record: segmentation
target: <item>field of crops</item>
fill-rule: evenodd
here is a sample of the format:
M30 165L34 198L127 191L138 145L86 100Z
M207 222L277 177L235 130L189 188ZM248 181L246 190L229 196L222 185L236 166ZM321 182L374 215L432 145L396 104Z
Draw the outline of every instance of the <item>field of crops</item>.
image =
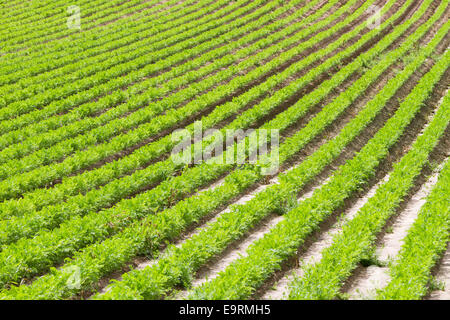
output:
M0 0L0 300L29 299L275 299L450 299L450 94L450 0L112 0L46 1ZM185 143L185 162L176 161L177 147ZM230 140L221 139L229 132L242 132Z

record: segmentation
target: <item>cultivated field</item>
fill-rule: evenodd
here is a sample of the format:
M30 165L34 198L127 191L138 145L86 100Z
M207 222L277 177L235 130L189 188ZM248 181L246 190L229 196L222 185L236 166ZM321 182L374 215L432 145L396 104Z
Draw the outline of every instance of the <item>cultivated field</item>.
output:
M46 1L1 0L0 33L0 299L450 299L450 96L448 90L450 82L450 1L444 0L114 0Z

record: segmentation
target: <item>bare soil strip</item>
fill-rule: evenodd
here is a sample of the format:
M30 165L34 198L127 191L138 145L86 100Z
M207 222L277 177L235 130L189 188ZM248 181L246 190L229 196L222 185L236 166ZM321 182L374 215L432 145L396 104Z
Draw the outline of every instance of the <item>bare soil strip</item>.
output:
M448 71L427 103L405 131L405 135L393 147L388 157L377 170L377 174L363 190L349 199L344 206L323 223L320 230L314 233L298 251L297 255L285 263L282 270L273 275L254 296L254 298L271 299L283 299L289 282L294 275L302 276L302 265L320 260L322 250L331 245L333 236L339 232L343 224L353 218L370 197L374 195L380 184L389 178L388 173L394 163L405 154L416 137L421 134L434 113L436 103L447 88L446 81L449 75ZM404 237L416 218L421 207L425 202L425 198L436 182L439 166L429 180L425 182L429 168L422 173L417 185L403 205L398 215L389 221L386 228L379 238L376 252L382 264L398 254ZM431 68L434 62L430 59L427 64L415 73L389 102L383 111L355 142L351 143L342 154L305 188L300 195L299 201L311 196L314 190L324 183L336 168L354 155L373 135L397 109L399 100L406 96L425 72ZM225 251L202 267L196 275L192 284L195 287L215 277L231 263L245 254L247 247L270 231L284 217L272 214L261 222L243 238L233 243ZM327 141L337 135L342 128L353 118L372 96L378 92L396 72L390 70L349 107L325 132L317 137L305 147L295 160L281 168L288 171ZM360 266L345 285L343 291L353 299L373 298L374 290L387 284L389 280L389 268L372 265L367 267ZM450 298L450 246L437 269L437 279L447 284L445 291L433 291L428 299ZM188 230L174 244L179 246L221 215L229 210L221 208ZM333 70L329 75L325 75L312 85L262 120L257 123L256 127L275 116L290 106L300 97L310 92L338 70ZM278 183L278 179L275 175L238 198L233 204L244 204L271 185ZM106 163L123 157L156 139L153 138L72 175L99 167ZM317 113L321 110L321 104L317 104L311 113L299 121L283 135L284 139L300 129ZM283 70L297 60L293 60L274 71L217 104L226 102L243 93L275 73ZM398 46L424 21L431 15L436 6L432 7L422 19L408 30L388 51ZM130 269L127 267L99 281L99 286L103 293L110 279L121 279L121 275ZM327 97L325 103L332 101L338 94L346 89L361 74L357 73L351 76L341 88ZM158 260L150 260L145 257L137 257L132 264L134 268L142 269ZM449 152L444 150L450 144L444 141L429 159L440 159ZM420 42L425 44L445 21L442 18ZM177 128L183 127L213 110L215 106L179 124ZM173 294L170 298L181 299L187 296L189 290L181 290ZM223 176L203 189L214 189L223 183ZM406 19L414 12L420 0L401 18ZM170 134L176 127L159 134L157 138ZM440 48L441 52L448 48L448 41L444 41ZM402 68L402 62L398 62L394 68ZM292 78L277 89L288 85ZM166 155L155 161L165 159ZM232 120L228 119L221 126ZM444 138L449 136L448 131ZM61 182L56 180L53 184ZM149 186L147 190L155 186Z
M408 150L412 141L423 129L427 120L434 114L434 110L430 110L430 106L434 106L433 102L435 98L430 100L428 107L423 110L416 118L421 120L414 121L407 131L407 138L401 139L401 143L393 148L390 158L381 165L378 176L388 172L396 160ZM375 125L371 125L362 136L364 140L372 136L385 121L394 113L398 106L398 101L405 97L425 72L431 68L433 62L430 62L413 75L388 104L381 116L376 119ZM269 280L267 284L257 291L254 297L259 299L276 298L281 298L283 292L286 288L287 284L286 278L290 278L287 274L287 270L283 270ZM339 223L335 223L336 229L325 226L320 232L316 233L319 243L314 243L314 240L310 240L305 249L299 251L306 252L299 255L302 260L306 260L309 253L313 253L313 259L316 257L314 253L318 254L321 249L328 244L327 239L331 240L329 232L337 232L339 227ZM364 195L360 194L361 198L353 208L349 210L354 212L343 215L348 219L351 219L357 209L361 203L367 201L369 195ZM439 23L434 26L431 32L421 40L421 43L428 42L434 34L437 29L446 21L443 18ZM375 276L381 276L380 281L384 280L381 273L372 267L363 270L369 274L375 273ZM286 264L297 270L298 275L301 271L297 269L298 261L296 258ZM440 45L438 52L443 52L446 43ZM361 147L367 143L358 139L357 143ZM373 186L369 194L376 191L377 186ZM281 282L277 285L274 284L281 278ZM273 293L269 290L275 288ZM339 163L345 162L341 159ZM348 158L349 154L347 156L341 158ZM389 178L386 175L384 179ZM330 221L325 224L330 224ZM284 285L281 289L279 287Z
M408 231L416 219L421 207L426 203L426 198L437 182L438 177L443 165L441 164L426 183L412 196L405 208L398 216L396 220L390 228L392 228L382 238L379 245L376 250L376 254L382 265L387 265L388 262L392 262L400 251L403 241ZM354 283L348 291L350 299L374 299L376 294L376 289L381 289L387 285L390 280L389 268L385 266L377 266L373 265L364 269L360 277L357 278Z
M295 268L288 274L284 276L266 292L259 298L272 300L273 299L277 300L286 299L288 291L288 286L294 277L299 277L303 275L303 266L317 262L321 259L322 255L321 254L322 250L330 246L333 238L340 230L342 226L353 218L361 207L365 205L369 198L373 196L380 185L390 177L387 175L374 186L350 208L343 213L335 224L331 228L324 232L320 233L311 246L309 246L307 250L298 257L296 263L299 267Z
M253 235L248 238L243 239L234 244L224 253L212 261L199 271L195 281L203 281L203 274L209 277L223 269L229 264L225 263L221 263L222 259L233 260L245 251L248 245L254 241L250 241L254 237ZM266 219L264 224L263 222L263 227L257 227L256 233L262 236L267 232L268 232L276 219L281 217L273 216ZM326 179L331 170L331 166L323 175L314 181L305 188L305 193L309 190L308 194L312 194L312 190L319 185L318 181ZM269 185L264 185L259 187L259 188L238 200L236 203L244 203L252 198L256 193L261 191ZM144 258L144 260L138 259L132 264L139 269L152 264L154 260L149 261ZM367 98L375 91L376 92L383 87L379 85L374 85L370 90L367 95L363 95ZM176 244L180 244L198 231L200 228L195 231L187 234ZM346 124L339 121L339 125L335 125L335 135ZM323 143L330 137L329 132L323 134L322 141ZM317 145L309 148L311 153L320 146ZM405 19L415 11L411 8L408 14L403 17ZM356 79L357 75L353 75L349 81L349 84ZM115 274L113 279L120 279L120 274ZM271 184L276 183L277 179L275 178L268 183ZM210 222L215 221L220 214L214 217ZM337 95L341 91L333 93L333 96ZM352 116L348 117L351 119L355 113L351 112ZM365 104L359 103L359 108ZM219 265L214 266L214 261ZM298 129L298 124L294 126ZM391 14L395 11L392 11L388 14ZM314 88L310 88L311 92ZM291 131L295 132L295 128ZM399 45L402 42L398 42ZM329 100L333 100L330 97ZM349 155L354 153L348 153ZM245 241L248 239L249 242Z
M381 254L381 258L387 259L391 258L392 254L397 254L401 246L401 241L411 225L412 215L417 215L418 206L422 205L423 196L428 194L435 183L436 175L439 170L440 166L434 170L429 167L425 168L417 179L414 187L397 210L397 214L390 218L386 224L382 232L378 235L376 243L377 253ZM389 268L385 266L386 262L376 256L379 264L367 266L360 265L354 272L344 285L341 292L348 294L350 299L369 299L374 298L374 290L386 286L390 279L389 274ZM401 152L406 154L416 136L420 135L423 130L427 125L432 114L434 114L439 102L447 89L447 80L450 73L448 69L445 75L436 87L426 104L407 129L404 135L401 139L401 151L398 147L394 148L393 153ZM446 132L430 156L430 163L437 163L442 164L444 160L449 157L450 143L450 131L448 127ZM445 50L446 45L442 45L440 50ZM395 161L393 158L390 162L390 167ZM383 245L388 247L384 252Z
M202 281L204 277L203 274L207 277L207 273L213 274L216 269L215 265L216 263L224 267L228 264L223 262L224 258L231 261L236 258L236 252L240 247L242 252L244 252L248 245L252 243L255 239L251 238L248 242L245 238L235 243L226 251L201 269L198 273L198 275L194 281ZM220 211L214 212L197 223L184 233L178 240L174 241L174 245L180 247L183 243L209 225L214 222L222 215L230 210L231 205ZM261 184L256 186L240 197L233 202L232 205L242 205L254 198L259 193L266 189L270 186L278 183L277 177L273 177L267 184ZM283 217L272 215L265 219L261 224L257 226L255 231L260 231L261 236L274 224L273 220L278 220ZM137 257L132 264L134 269L142 269L156 262L158 259L148 259L145 257ZM99 283L100 292L103 292L111 279L120 280L123 273L128 271L129 267L106 278ZM209 189L217 187L217 184L212 184ZM303 197L306 197L312 195L312 191L311 191ZM217 272L221 270L221 269L218 265ZM164 250L162 250L161 255L164 255ZM218 181L218 183L223 180L222 179ZM292 169L291 167L288 171Z
M247 248L254 242L261 238L283 219L283 216L272 214L261 221L249 234L230 246L221 254L210 261L199 270L195 276L195 278L192 282L192 287L196 287L209 280L213 279L231 263L242 256L246 255ZM273 178L270 184L262 186L247 196L240 199L236 204L243 204L255 197L257 193L262 191L271 185L279 183L277 178ZM190 292L188 290L182 290L174 294L174 299L185 299ZM299 202L312 196L314 189L313 189L305 193L297 200ZM195 234L185 236L184 241L186 241ZM195 233L199 233L203 227L198 228ZM211 222L215 221L218 217L217 215ZM181 247L182 243L177 244ZM288 172L294 168L290 168ZM320 184L316 186L316 188L320 186Z
M433 290L426 299L429 300L450 300L450 242L444 255L441 260L440 264L436 273L435 274L435 279L439 285L443 285L443 288L440 290Z
M420 188L420 190L413 195L402 212L398 216L394 223L389 228L383 237L380 241L380 245L377 247L376 254L379 260L385 263L391 262L398 254L401 248L403 241L409 230L417 218L421 207L425 204L426 198L437 182L439 174L444 164L441 164L426 183Z
M267 183L260 185L254 190L248 193L234 202L233 204L242 204L253 198L257 193L262 191L271 185L277 183L277 176L272 179L265 182ZM235 243L224 253L215 259L214 261L220 262L225 255L230 254L230 257L235 257L240 254L232 248L240 247L242 252L244 252L248 245L254 241L252 240L246 245L245 239L240 239L242 240ZM156 260L148 260L145 258L137 258L133 263L134 268L140 269L152 264ZM260 230L260 236L262 236L271 228L267 228L272 225L274 219L282 218L282 217L274 216L266 218L266 223L261 224L266 226L265 230ZM187 239L199 231L202 227L206 226L206 223L200 225L196 230L189 232L178 241L177 240L176 245L180 245ZM120 279L122 273L127 270L123 270L101 281L100 287L104 289L105 285L107 285L109 279ZM207 219L208 223L212 222L216 220L218 217L229 209L227 209ZM305 188L305 196L312 195L312 188L313 182ZM204 190L216 187L223 181L223 178L203 189ZM208 268L212 269L213 261L203 269L199 271L199 275L207 272ZM198 276L199 281L204 277ZM286 171L290 170L294 167L289 167ZM224 267L228 264L220 264ZM313 88L310 89L312 92Z

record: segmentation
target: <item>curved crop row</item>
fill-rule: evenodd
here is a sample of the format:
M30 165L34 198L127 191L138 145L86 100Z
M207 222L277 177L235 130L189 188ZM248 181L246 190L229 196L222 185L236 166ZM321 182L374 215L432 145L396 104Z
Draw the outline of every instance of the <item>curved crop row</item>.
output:
M11 54L8 55L8 59L5 63L5 67L6 75L2 75L0 83L4 85L15 82L19 80L23 81L20 75L25 74L31 77L63 66L68 63L77 61L72 55L76 55L81 58L86 58L112 50L130 42L136 40L136 36L130 39L131 35L136 32L146 33L146 30L151 29L155 31L170 29L173 25L173 21L178 19L183 18L199 9L196 5L188 6L191 3L198 3L194 0L183 1L186 7L181 7L175 6L163 16L149 13L142 18L118 25L113 25L113 28L108 28L102 31L81 33L83 35L76 39L62 39L56 43L54 47L44 46L46 51L30 52L26 55L22 55L15 57ZM177 0L170 0L167 5L177 3ZM123 38L129 42L124 42L116 41ZM54 64L49 63L48 59L54 60ZM33 60L33 65L26 64ZM151 25L147 24L153 22Z
M332 245L323 251L321 261L314 265L306 266L304 276L293 281L291 285L290 298L299 299L334 299L338 294L342 284L359 262L373 246L377 235L389 217L394 214L396 209L412 187L415 179L420 173L426 163L429 154L436 145L444 132L450 120L450 106L447 101L439 109L428 127L412 146L410 151L396 164L389 176L389 180L381 185L374 196L360 209L354 219L344 226L339 234L334 237ZM446 249L446 243L440 243L441 250ZM407 284L404 288L408 288L411 284Z
M130 206L126 203L134 203L133 208L137 204L144 199L148 199L149 194L153 194L157 192L162 188L164 191L164 186L171 182L169 181L165 182L156 188L146 193L140 195L132 200L127 200L123 201L119 204L109 210L103 211L102 215L89 215L82 218L72 219L62 225L59 229L47 235L53 238L49 243L55 243L55 239L54 236L58 235L58 237L64 235L66 239L65 243L68 245L65 250L63 254L67 254L69 246L75 246L79 245L75 242L69 245L68 236L69 229L74 229L73 225L74 226L78 224L82 221L85 221L84 224L85 225L83 229L90 234L90 240L86 239L82 241L91 241L92 239L93 232L97 232L101 230L100 225L102 224L97 221L94 225L93 220L97 220L98 218L105 219L109 219L110 223L115 214L112 218L110 215L117 210L119 210L118 212L128 212L131 210L120 210L121 206ZM11 246L4 250L1 254L10 255L11 250L17 251L17 254L13 254L12 256L19 257L21 251L18 247L27 243L33 242L40 243L39 247L42 248L38 250L45 250L43 244L44 235L42 234L37 237L33 239L28 241L24 239ZM182 179L184 188L191 188L196 186L198 187L197 183L199 179L193 179L191 174L184 174L179 177L174 179L175 180ZM41 268L47 264L49 259L54 259L56 256L56 251L54 250L60 251L60 249L53 248L52 251L51 257L44 253L43 252L39 253L40 258L38 259L43 265L40 266ZM173 189L172 194L170 198L177 198L178 192L182 192L182 190ZM88 220L96 228L88 232L86 224ZM149 207L154 209L157 205L151 205L147 202L145 200L147 209L140 209L147 213ZM262 113L264 114L268 104L263 104L260 108ZM211 170L216 170L223 173L223 166L218 166L214 169L208 169ZM121 219L121 224L126 224L130 223L134 219L128 220L127 219L123 220ZM203 166L198 166L200 167L195 167L191 170L188 171L189 173L194 172ZM154 199L158 199L158 201L167 201L167 199L159 199L164 197L159 197L155 196ZM337 84L342 82L341 77L336 77ZM77 241L82 240L77 232ZM241 118L234 124L241 124ZM103 224L106 228L110 229L108 223L105 224L107 225ZM225 173L229 168L229 166L225 166ZM170 160L169 165L173 166L174 164ZM32 257L28 256L23 258L29 259ZM285 119L289 122L293 119ZM246 122L251 121L252 118L250 118ZM161 208L161 204L157 206ZM38 267L37 263L34 267ZM110 211L110 214L105 213ZM144 213L140 210L141 214ZM139 214L137 211L135 214ZM110 230L111 233L114 230ZM22 261L21 265L24 265ZM230 127L232 127L233 123ZM72 225L72 227L68 226ZM253 109L249 110L252 111Z
M33 110L45 107L43 110L48 111L44 116L54 115L54 108L61 112L94 98L105 92L105 87L111 90L108 85L100 86L115 77L125 75L131 71L170 56L176 53L193 47L226 32L227 28L223 24L239 17L251 11L261 3L268 0L259 0L251 3L239 9L235 8L248 1L242 0L235 3L235 5L225 7L214 14L205 16L206 22L196 27L159 42L153 44L153 45L136 50L131 54L124 55L116 57L121 63L115 65L111 68L98 72L93 75L35 95L22 101L17 101L5 107L0 109L0 120L5 120L20 116ZM224 1L218 1L215 5L219 6ZM63 105L60 100L65 99ZM170 47L169 44L176 44Z
M28 50L34 53L42 45L48 46L54 41L72 35L76 35L80 31L76 28L69 28L63 27L62 29L60 25L49 29L47 34L45 29L40 32L37 30L25 35L13 39L13 40L2 49L8 54L23 50ZM105 24L115 21L135 12L137 9L132 2L116 0L125 8L121 10L114 6L110 6L115 3L107 2L105 10L94 11L92 15L88 16L86 20L91 22L81 27L91 29L97 27L101 27ZM148 4L144 3L141 7L145 8Z
M123 174L135 167L135 165L142 166L147 162L160 155L160 152L168 152L173 146L173 142L170 141L170 137L166 137L155 146L150 145L140 149L131 156L117 162L107 165L103 168L77 176L70 178L54 188L51 197L45 196L45 190L37 190L29 196L25 196L26 201L20 201L20 203L4 202L1 210L5 217L16 214L20 215L25 211L32 211L32 208L37 209L54 202L47 202L52 201L58 202L62 200L60 197L87 191L86 187L92 187L103 184L111 180L105 180L107 177L112 180L119 175ZM233 110L242 106L240 105L228 103L220 108L210 116L204 120L211 126L232 114ZM257 62L274 54L281 51L284 48L294 42L286 40L276 47L256 55L253 61ZM266 39L269 45L274 39L284 34L279 34L274 38L271 36ZM262 70L266 72L278 64L274 63L270 67ZM282 61L280 58L277 62L285 61L291 55L286 55ZM249 66L249 64L245 63L241 66ZM299 51L291 51L294 54ZM156 154L156 150L162 150ZM115 168L112 173L111 168ZM296 41L295 36L292 40ZM240 84L244 78L241 78Z
M14 19L20 19L21 25L14 28L9 26L6 32L0 35L4 40L5 45L24 44L30 39L41 37L42 33L37 32L45 29L49 31L43 34L47 35L63 29L67 29L65 23L67 19L67 4L52 10L44 10L45 17L37 13L36 18L33 22L40 22L36 27L35 23L27 28L27 21L21 18L17 17ZM132 7L136 10L140 8L135 6L143 0L137 0L127 1L119 0L111 1L97 0L90 3L94 7L83 8L83 1L76 4L84 9L80 13L81 17L88 23L95 21L94 26L98 25L98 19L106 16L112 13L119 12L123 9L127 14L127 8ZM52 23L47 23L46 18L50 18ZM145 8L148 4L144 3L144 6L140 5ZM101 14L93 14L93 13L101 12Z
M402 104L399 110L356 156L339 169L325 185L315 191L312 197L301 202L299 206L286 214L283 221L278 224L261 239L255 242L247 251L247 255L235 261L222 272L218 277L195 289L191 298L202 299L232 299L249 297L261 283L276 270L280 268L281 263L294 254L297 249L318 225L337 208L343 204L344 200L364 184L373 173L379 163L387 154L389 149L398 139L406 126L412 119L426 96L417 93L431 92L433 86L442 74L442 68L448 67L448 61L442 59L430 73L424 79L429 83L421 82ZM147 278L151 272L149 267L147 272L136 272L129 276L127 282L112 285L114 292L110 291L106 293L105 297L113 297L126 288L135 291L132 283L137 283L141 277ZM290 297L295 298L296 292L292 291ZM183 258L180 251L179 257ZM142 292L141 287L138 292Z
M94 163L106 157L135 144L163 130L171 127L180 121L197 113L251 81L259 78L284 61L288 61L306 47L314 45L315 41L311 39L306 42L283 53L275 59L241 77L234 78L231 82L226 85L220 86L180 108L168 110L163 116L154 118L149 122L125 134L117 136L106 144L94 146L65 159L63 162L48 166L38 168L32 171L0 181L2 198L7 199L24 192L32 190L44 183L52 181L57 177L61 177ZM332 52L342 44L335 41L333 44L310 56L292 65L282 73L272 77L262 84L252 88L237 100L229 103L235 107L229 107L228 114L230 115L250 102L261 96L267 91L320 58L327 53ZM346 57L359 48L372 37L365 37L364 41L360 41L346 50L331 58L327 62L308 74L307 78L303 77L301 81L294 84L290 88L296 88L304 86L309 82L304 79L312 80L339 63ZM322 34L329 36L337 29L342 27L338 23L336 26L322 32ZM350 32L344 35L343 39L349 39L359 33ZM174 105L173 101L166 99L159 103L168 106ZM283 93L287 98L296 92L291 90ZM198 92L198 88L189 87L191 91ZM17 182L13 185L9 184L12 178ZM142 118L141 114L134 115L136 119ZM144 115L149 111L143 110ZM276 103L282 103L279 99ZM229 71L234 71L230 67ZM21 179L23 182L18 183Z
M242 234L259 219L252 221L251 216L260 218L277 208L282 207L287 203L292 205L292 201L289 201L289 197L292 196L292 191L281 186L275 186L268 189L245 205L237 207L233 210L226 213L210 226L205 234L199 233L193 241L193 246L186 245L186 250L173 248L174 256L181 251L188 254L180 260L167 258L163 258L163 263L150 267L145 271L138 271L129 278L131 283L135 274L138 278L142 277L148 280L148 284L141 286L138 293L134 287L127 287L127 290L122 291L119 287L123 286L118 282L117 289L109 296L110 291L106 292L106 297L139 298L139 297L152 298L158 298L164 292L176 283L180 284L179 281L186 280L190 273L201 265L204 260L220 247L223 246L234 237ZM220 228L225 226L233 222L237 222L233 226L225 232L219 231ZM212 250L205 252L195 248L205 247L205 245ZM217 247L208 241L213 239L218 240ZM292 171L286 175L292 177L290 181L296 174ZM298 144L293 143L288 145L287 152L289 152L289 148ZM183 264L176 264L185 258ZM280 152L280 159L283 159L282 152ZM181 274L184 274L183 279L179 279ZM148 279L148 271L152 274ZM272 197L274 202L269 201ZM203 240L209 244L202 243ZM164 283L157 283L160 281L164 281ZM159 269L160 265L164 270ZM213 225L219 229L214 229ZM172 255L168 253L168 258ZM217 236L213 235L217 232Z
M102 38L95 37L92 41L85 39L83 43L83 50L78 52L70 52L70 50L64 50L65 55L59 58L55 55L46 55L42 63L37 59L33 59L33 66L14 73L9 72L4 81L12 82L1 87L3 105L26 99L32 95L57 86L89 76L103 70L125 61L111 58L111 52L116 56L121 56L150 45L157 44L162 40L169 39L173 36L202 24L207 18L206 10L216 10L216 5L203 10L192 8L188 10L179 11L174 14L166 16L163 22L153 21L152 26L142 23L134 28L127 28L127 34L116 40L110 37ZM25 62L16 63L11 68L27 64ZM55 86L55 79L59 79L60 83ZM139 38L135 35L139 31ZM108 42L99 46L104 41ZM144 25L148 28L143 29Z
M430 159L441 158L450 123L450 97L445 88L450 66L448 0L377 0L254 0L129 0L81 0L73 4L81 8L81 29L71 29L68 6L63 0L33 2L1 1L0 34L2 41L0 84L0 300L34 299L251 299L263 296L269 285L292 266L290 261L306 248L303 256L315 262L302 264L300 275L280 281L276 294L284 290L289 299L346 299L345 289L360 264L372 260L380 233L402 204L413 205L408 199L415 183L421 183ZM397 257L389 266L391 279L374 291L377 299L421 299L434 287L433 270L448 245L450 230L447 188L448 162L422 208L410 214L419 217L406 234L410 219L392 233L407 235ZM362 190L368 189L388 168L390 173L368 192L367 197L353 205ZM342 209L352 217L334 224L329 234L324 231ZM317 243L304 247L317 229L321 232Z
M2 6L2 13L0 21L0 31L4 31L8 29L18 21L23 22L24 26L25 25L30 22L35 22L42 19L45 23L48 18L58 18L58 12L54 11L58 8L61 8L68 5L64 0L59 0L48 3L50 2L30 3L22 2L21 5L17 5L13 7ZM44 20L40 14L46 15L45 19ZM0 35L7 34L7 32L5 32L0 34ZM84 4L83 0L79 3ZM17 26L13 29L19 29ZM3 21L4 18L8 21ZM13 4L10 1L9 4Z
M449 201L450 187L450 163L448 159L446 164L440 173L438 182L428 197L426 203L420 210L418 218L414 223L404 240L404 244L398 257L390 269L391 279L387 287L380 291L377 296L378 299L419 299L424 297L430 288L426 287L431 279L431 270L445 250L450 239L449 233L450 219L450 205ZM450 105L449 96L447 95L443 103L447 105L447 113L444 117L450 113L448 106Z
M155 87L161 84L163 80L168 80L172 77L183 73L183 64L188 69L189 63L181 64L185 59L185 57L194 57L203 53L208 53L213 48L222 44L235 34L231 32L225 32L222 36L208 40L191 49L178 52L168 56L163 60L148 64L141 69L130 72L125 76L109 80L108 82L90 89L81 94L71 96L76 101L63 102L55 101L45 108L40 110L33 111L14 119L3 121L0 126L5 133L0 137L2 149L11 144L19 142L28 137L36 132L32 129L45 131L58 128L67 124L104 111L138 94L143 93L151 87ZM156 74L159 72L165 72L159 76L151 77L152 74ZM96 98L100 99L97 101L90 101L90 98ZM242 24L242 21L238 20L235 25ZM153 94L154 90L148 94ZM28 131L33 132L28 135ZM38 122L43 119L47 120Z
M197 56L203 47L218 47L182 64L172 68L169 71L130 86L125 92L120 90L93 102L80 106L74 111L62 116L50 118L36 125L11 132L0 137L0 145L5 147L22 139L22 143L10 146L0 152L0 163L13 159L20 158L32 152L49 147L58 142L97 127L137 109L152 101L144 96L156 99L180 87L191 83L234 63L239 60L251 55L283 37L297 31L303 24L298 22L283 30L277 31L301 16L302 10L298 11L294 14L270 24L265 24L288 11L291 7L280 7L271 14L233 30L198 47L178 54L165 63L159 62L157 68L159 69L172 64L174 60ZM80 112L86 117L99 109L108 110L95 119L87 118L81 120L73 116ZM155 68L154 66L147 66L137 72L141 75L143 70ZM46 133L49 129L57 127L56 130ZM150 95L150 89L159 86L158 90L153 89ZM212 60L216 61L210 65L205 65ZM126 103L117 107L113 107L122 102ZM271 36L271 32L276 32L276 36ZM270 39L263 39L265 35ZM142 95L135 95L147 91ZM86 113L79 111L86 109ZM69 126L63 126L66 122ZM32 138L26 139L27 135Z
M183 276L184 281L189 276L187 270L193 265L189 266L190 263L192 263L196 266L193 266L194 269L201 264L198 259L204 259L205 255L212 254L212 252L208 250L208 252L204 252L203 250L198 250L194 249L194 250L190 251L189 256L185 262L185 264L175 267L171 263L164 266L164 272L158 275L154 278L156 283L160 280L171 282L173 286L174 283L170 281L177 279L177 281L182 279L179 278L183 273L186 277ZM264 192L264 196L257 196L259 199L261 205L257 206L257 205L250 207L249 206L244 210L237 212L233 210L235 213L234 217L243 217L238 219L241 224L234 229L231 233L238 232L244 232L244 224L252 224L252 220L248 220L247 212L249 214L262 209L266 210L266 207L268 207L267 210L274 210L280 206L278 205L284 206L280 203L276 204L276 203L268 201L272 195L276 198L282 198L287 195L282 196L282 192L278 193L271 190L273 192ZM121 293L123 293L122 297L131 297L136 292L131 288L127 288L131 290L126 290ZM150 278L145 278L149 281L149 287L143 290L151 290L150 287L156 290L160 289L164 292L164 285L159 289L152 285L151 281L152 277L148 277ZM219 241L225 241L222 244L227 241L228 236L228 232L224 233L223 232L219 232L221 240ZM198 236L198 239L202 238L203 239L211 239L210 235L213 237L214 232L210 231L212 232L207 234L209 235L204 238L202 234ZM165 271L171 272L169 270L173 270L177 275L174 279L171 274L170 277ZM221 216L218 221L225 221L226 218L223 218L225 220L221 220L223 216L224 217L230 215L228 212ZM157 297L157 295L148 294L150 295L145 295L147 298L152 297ZM213 250L213 246L207 246ZM281 160L285 157L280 156ZM199 256L203 256L203 258L199 258ZM186 265L186 269L182 268ZM183 272L180 268L184 269ZM272 188L278 188L277 186ZM285 149L285 150L290 148L290 147ZM192 246L190 249L193 249ZM135 298L138 296L134 296ZM189 261L189 263L186 262ZM160 292L162 291L157 291Z

